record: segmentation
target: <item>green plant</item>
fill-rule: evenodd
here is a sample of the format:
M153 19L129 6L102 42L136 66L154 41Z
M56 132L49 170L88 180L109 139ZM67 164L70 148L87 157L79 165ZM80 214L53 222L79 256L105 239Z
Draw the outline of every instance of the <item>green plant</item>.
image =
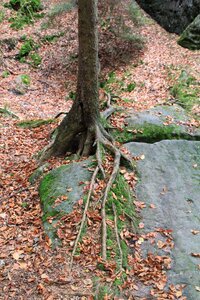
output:
M34 22L36 18L39 18L44 16L44 14L38 14L38 13L42 8L41 1L39 0L10 0L10 1L7 6L8 7L18 12L12 17L8 20L11 22L11 28L18 29L16 30L21 29L27 24L35 23Z
M68 97L69 98L73 100L75 100L76 94L75 92L71 91L70 90Z
M26 84L24 85L29 86L31 82L30 76L25 74L22 74L20 77L23 84Z
M2 72L2 77L5 78L9 77L10 76L10 72L7 70L6 70Z
M129 92L131 92L135 89L136 85L136 84L137 83L133 82L129 84L128 84L125 90Z
M194 105L199 105L200 101L200 85L198 81L192 76L188 75L186 71L182 70L180 75L178 79L175 84L171 87L170 91L171 95L175 98L177 104L181 105L184 108L189 111L191 111Z
M41 1L39 0L10 0L9 5L12 9L17 10L17 11L20 10L25 14L28 15L34 12L37 12L41 10L42 8Z
M29 62L32 66L36 68L37 67L41 64L42 60L42 59L38 53L33 53L31 54L30 55L30 62Z
M20 60L22 58L29 55L30 52L35 49L36 45L32 38L31 38L27 40L25 40L25 41L22 45L20 49L18 54L17 54L16 58Z

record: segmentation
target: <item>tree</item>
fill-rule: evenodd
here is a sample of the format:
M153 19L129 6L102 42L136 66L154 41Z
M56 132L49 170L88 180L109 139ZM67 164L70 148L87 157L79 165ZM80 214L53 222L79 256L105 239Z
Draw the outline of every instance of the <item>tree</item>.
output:
M79 45L78 68L78 75L77 82L76 97L71 109L59 126L57 135L55 141L46 154L48 156L54 155L55 156L63 155L67 152L76 152L80 155L86 156L91 153L96 136L97 127L102 129L100 122L100 116L98 100L98 71L99 67L98 55L97 8L97 0L78 0L78 35Z
M120 161L121 157L125 158L131 164L130 160L115 146L110 136L101 124L101 120L98 99L98 67L99 63L98 58L97 5L97 0L78 0L78 30L79 48L78 71L76 97L71 109L58 127L58 132L54 142L48 148L43 155L42 159L52 156L58 156L66 154L68 151L76 153L83 156L86 156L96 151L97 165L93 174L80 228L76 240L72 254L72 265L73 258L86 217L87 210L97 174L100 170L107 183L102 202L101 212L102 220L102 258L106 260L106 241L107 237L105 205L109 191L115 179L119 169ZM102 165L100 149L100 143L114 155L114 163L113 170L108 180ZM108 109L105 115L107 117L114 111L108 100Z

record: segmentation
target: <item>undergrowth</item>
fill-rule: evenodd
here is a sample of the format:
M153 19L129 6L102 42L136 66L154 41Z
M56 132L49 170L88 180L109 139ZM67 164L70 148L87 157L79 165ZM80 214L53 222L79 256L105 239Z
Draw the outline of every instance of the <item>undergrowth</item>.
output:
M11 9L14 11L12 16L9 20L11 23L10 27L17 30L22 29L23 29L25 25L32 24L33 24L36 19L44 16L45 15L38 12L42 10L42 5L40 0L10 0L9 2L5 4L6 7Z
M200 83L192 76L188 75L186 71L182 70L180 75L178 79L175 84L171 87L170 91L176 102L178 104L188 111L188 112L192 112L193 108L195 105L199 105L200 101Z

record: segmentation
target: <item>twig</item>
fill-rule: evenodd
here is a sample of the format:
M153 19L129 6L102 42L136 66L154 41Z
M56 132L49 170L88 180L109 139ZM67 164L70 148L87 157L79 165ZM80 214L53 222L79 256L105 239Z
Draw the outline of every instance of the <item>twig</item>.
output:
M120 273L123 269L123 265L122 267L123 261L123 254L120 242L120 241L117 225L117 217L116 208L114 203L112 203L112 207L114 215L114 219L115 233L118 247L119 251L120 259L119 271Z
M86 219L87 210L88 210L89 203L93 189L93 188L95 181L97 175L99 170L99 166L97 166L94 172L91 180L90 187L88 195L85 206L82 218L80 227L75 242L71 256L70 266L70 270L71 270L73 263L74 256L77 249L78 242L80 238L81 233Z

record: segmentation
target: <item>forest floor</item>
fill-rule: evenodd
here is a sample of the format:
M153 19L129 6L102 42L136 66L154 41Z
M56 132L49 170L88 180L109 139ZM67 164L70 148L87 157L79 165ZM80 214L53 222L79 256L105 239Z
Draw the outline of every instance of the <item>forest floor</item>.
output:
M82 266L77 261L70 275L68 271L68 251L65 247L55 250L51 250L51 240L45 235L41 218L42 214L38 192L38 184L31 185L28 179L37 167L35 156L49 141L49 134L57 125L59 121L34 128L22 128L17 125L20 120L47 119L53 118L61 111L67 112L70 108L75 87L77 67L77 11L74 9L55 18L50 28L41 30L44 18L18 31L11 28L8 19L12 11L5 8L5 16L0 25L1 46L0 62L0 108L12 113L20 119L1 113L0 118L1 137L0 144L1 151L0 184L0 247L0 299L93 299L93 283L94 269ZM118 44L114 50L110 50L113 41L100 36L100 49L102 69L102 78L113 92L119 96L117 104L136 111L141 111L168 102L172 97L169 89L176 81L183 69L200 81L200 57L197 51L192 52L177 45L177 35L168 33L153 21L149 19L144 25L139 28L140 35L146 40L143 49L132 49L127 62L120 58L125 55L122 44ZM22 38L23 34L32 38L41 46L36 50L42 60L40 65L36 69L27 63L22 63L15 58L24 42ZM15 90L21 74L29 75L30 84L21 95ZM151 299L185 299L179 291L173 291L166 296ZM40 43L42 37L62 32L65 34L51 42ZM48 170L67 162L59 158L49 160ZM120 127L123 122L123 115L118 114L112 118L112 125ZM15 46L10 48L6 40L13 38ZM58 2L51 0L48 4L48 10ZM134 90L129 88L133 82L135 86ZM194 112L198 114L199 107L195 107ZM7 70L9 76L1 76ZM114 299L108 294L105 299ZM110 275L106 274L107 282Z

